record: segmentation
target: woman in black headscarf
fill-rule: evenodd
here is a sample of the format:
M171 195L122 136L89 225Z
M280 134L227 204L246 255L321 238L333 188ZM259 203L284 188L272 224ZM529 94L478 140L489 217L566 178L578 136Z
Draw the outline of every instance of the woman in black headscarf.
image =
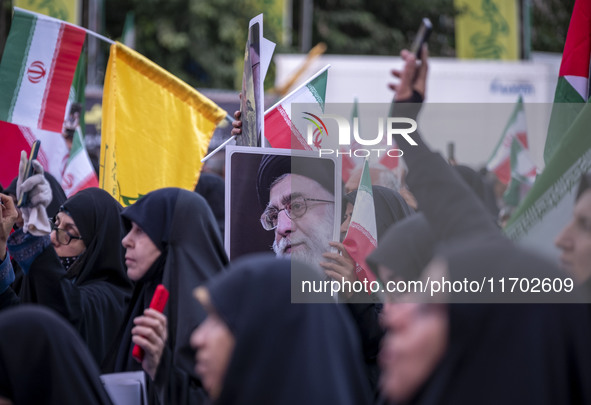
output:
M206 395L192 365L192 352L189 346L189 334L206 317L203 309L195 305L192 299L192 290L222 270L228 262L215 219L205 200L199 194L176 188L164 188L149 193L122 211L122 217L127 233L122 242L126 250L126 260L129 278L137 282L118 338L106 366L108 370L115 372L132 371L144 369L150 376L154 384L149 384L151 400L154 404L159 396L160 403L177 405L203 403ZM164 284L170 294L164 314L167 322L151 327L153 321L158 321L155 317L144 313L158 284ZM137 343L147 352L141 365L132 356L133 345Z
M34 236L19 229L12 234L8 241L9 251L25 273L20 294L22 302L38 303L50 307L70 321L85 341L98 364L102 362L114 340L131 292L131 284L125 273L120 239L122 234L120 215L121 205L105 191L97 188L88 188L77 193L63 204L55 218L51 235Z
M381 384L384 394L391 400L406 404L557 404L591 404L591 353L588 342L590 334L588 307L581 305L549 304L533 304L546 300L556 302L574 301L577 297L571 293L525 293L520 290L511 294L455 293L447 297L448 303L427 303L419 301L385 304L383 322L387 329L380 358L383 370ZM449 281L475 280L495 276L495 283L502 277L518 277L524 279L564 279L564 274L547 261L503 239L481 236L457 241L443 248L437 255L438 259L425 270L431 274L444 274ZM382 273L390 271L382 266L381 273L384 278L392 277Z
M317 278L317 273L303 264L285 259L278 259L269 254L259 254L238 259L229 267L229 271L196 291L196 296L208 312L208 317L191 337L192 346L197 350L195 366L216 405L231 404L293 404L322 405L326 404L359 405L371 403L370 393L364 373L355 329L345 308L334 304L291 303L292 273L306 273L299 276L312 280ZM301 288L298 282L292 288ZM221 335L215 332L225 328Z
M25 305L5 311L0 315L0 393L0 403L3 397L15 404L111 405L111 402L100 380L98 368L84 343L74 329L54 312L40 306Z

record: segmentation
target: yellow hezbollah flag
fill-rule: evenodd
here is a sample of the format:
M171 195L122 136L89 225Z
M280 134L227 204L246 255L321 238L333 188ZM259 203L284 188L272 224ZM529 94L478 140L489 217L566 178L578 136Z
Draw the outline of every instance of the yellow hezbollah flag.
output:
M458 15L455 20L456 53L458 58L476 59L519 60L519 43L520 33L518 21L518 0L454 0L454 5Z
M13 6L18 7L35 12L53 17L73 24L80 25L80 5L78 0L13 0Z
M100 185L126 207L148 192L163 187L178 187L193 190L197 182L201 165L200 161L207 152L208 146L216 126L226 115L225 111L191 87L138 53L120 43L116 43L111 46L103 93L102 139L101 144Z

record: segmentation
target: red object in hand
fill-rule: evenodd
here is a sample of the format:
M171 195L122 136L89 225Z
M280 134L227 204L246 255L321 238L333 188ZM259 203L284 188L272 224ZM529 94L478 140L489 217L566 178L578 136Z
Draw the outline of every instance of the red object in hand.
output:
M162 313L166 305L169 295L168 290L160 283L156 288L149 307L150 308ZM133 358L142 363L144 355L144 351L139 345L134 345L132 353Z

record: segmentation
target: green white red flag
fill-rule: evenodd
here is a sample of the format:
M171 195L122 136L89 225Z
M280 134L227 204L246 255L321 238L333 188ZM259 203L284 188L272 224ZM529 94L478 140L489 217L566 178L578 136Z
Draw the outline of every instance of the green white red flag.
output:
M85 38L86 33L83 29L53 18L15 8L11 27L0 66L0 120L11 122L20 125L57 132L61 132L63 124L70 87Z
M579 113L584 105L589 99L589 73L591 50L591 0L576 0L573 10L564 48L554 100L554 105L550 120L544 153L544 159L547 164L557 149L564 135Z
M487 163L487 169L493 172L502 183L508 185L507 190L503 197L506 204L511 206L516 207L534 183L537 173L537 168L531 157L528 147L527 126L525 112L522 98L520 95L517 103L504 129L500 139Z
M348 253L355 262L357 278L361 281L367 280L369 283L376 281L376 277L366 263L366 258L377 246L377 232L375 210L369 166L367 159L365 161L360 183L357 193L350 224L343 243Z
M264 131L266 139L271 147L302 150L317 150L321 148L322 141L327 135L319 115L323 113L325 101L328 70L328 65L312 77L305 83L293 91L268 110L265 113L264 123L265 127ZM304 103L310 106L307 117L292 117L292 103ZM307 129L310 122L316 124L312 145L307 143Z
M61 133L47 131L20 126L6 122L0 120L0 170L0 182L5 188L18 174L19 163L21 150L25 150L29 154L33 142L37 139L42 140L38 156L38 160L46 171L54 176L58 181L68 197L85 188L99 186L96 175L85 148L75 145L79 142L75 134L72 149L79 151L69 160L71 154Z
M84 115L86 76L86 58L84 53L79 60L70 90L67 111L69 116L72 104L77 103L81 108L79 118L74 120L76 124L69 152L65 158L66 162L65 167L60 177L55 177L58 178L67 196L72 195L81 190L90 187L98 187L99 185L97 176L85 146L84 135L85 122Z

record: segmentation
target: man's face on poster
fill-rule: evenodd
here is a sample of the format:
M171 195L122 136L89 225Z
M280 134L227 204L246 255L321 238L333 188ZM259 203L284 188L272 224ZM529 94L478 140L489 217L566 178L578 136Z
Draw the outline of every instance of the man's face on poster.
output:
M314 180L307 177L295 174L288 174L275 181L270 190L270 200L266 211L275 214L277 226L274 230L275 234L273 249L277 256L290 256L297 260L305 262L317 267L319 262L323 260L322 254L330 249L329 241L332 240L334 224L334 196Z

